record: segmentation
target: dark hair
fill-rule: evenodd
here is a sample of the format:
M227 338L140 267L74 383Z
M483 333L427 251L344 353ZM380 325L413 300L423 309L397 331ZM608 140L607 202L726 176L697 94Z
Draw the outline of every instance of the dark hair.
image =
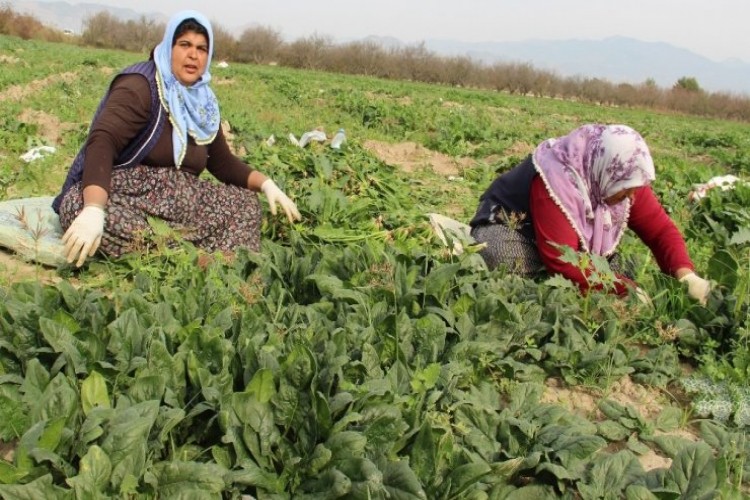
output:
M201 35L205 36L210 46L211 41L208 33L207 29L194 18L189 18L182 21L177 27L174 34L172 41L172 46L174 46L178 38L180 38L184 33L189 32L194 32Z

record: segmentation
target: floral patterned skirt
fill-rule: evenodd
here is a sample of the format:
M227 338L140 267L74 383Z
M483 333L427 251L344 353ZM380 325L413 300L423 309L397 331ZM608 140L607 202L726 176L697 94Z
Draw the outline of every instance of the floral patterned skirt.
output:
M104 231L99 251L111 257L118 257L126 253L138 250L153 232L148 222L149 216L161 219L188 241L209 252L220 251L231 252L240 246L259 252L262 212L257 193L235 186L213 182L171 167L139 166L113 170ZM66 231L83 207L82 187L80 182L70 188L62 200L59 213L62 229Z

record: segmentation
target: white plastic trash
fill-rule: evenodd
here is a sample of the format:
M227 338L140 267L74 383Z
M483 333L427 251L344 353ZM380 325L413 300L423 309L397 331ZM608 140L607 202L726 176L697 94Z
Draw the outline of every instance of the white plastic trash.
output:
M306 132L302 135L299 141L299 146L303 148L312 141L320 142L324 142L327 138L325 132L318 130L314 130Z
M341 146L346 140L345 130L341 127L333 137L329 146L334 149L340 149Z
M453 255L459 255L463 253L464 249L464 245L470 245L476 242L471 235L471 228L470 226L440 214L434 213L428 213L429 221L436 235L446 247L450 246Z
M723 176L718 176L711 178L708 182L700 184L694 184L694 189L689 193L688 198L689 200L694 202L698 201L706 196L708 191L715 188L719 188L724 191L734 189L736 183L743 181L734 175L725 175Z
M51 154L56 152L56 148L51 146L39 146L32 148L22 155L19 158L28 163L35 160L42 158L46 154Z

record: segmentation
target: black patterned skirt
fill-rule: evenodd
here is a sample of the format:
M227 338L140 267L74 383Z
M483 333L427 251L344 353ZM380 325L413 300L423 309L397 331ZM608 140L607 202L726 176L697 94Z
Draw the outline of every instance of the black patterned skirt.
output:
M486 247L479 252L485 261L489 269L494 269L503 266L511 273L528 277L537 274L545 269L541 261L535 242L518 231L499 223L482 225L474 227L471 232L472 237L479 243L486 243Z
M479 243L486 243L486 247L479 252L485 261L489 269L494 269L503 265L510 272L526 277L530 277L542 272L546 269L540 257L535 240L527 237L520 232L501 223L476 226L472 228L471 235ZM616 274L634 280L635 268L633 261L622 257L617 251L607 258L611 270Z
M140 249L153 232L148 222L149 216L163 220L185 240L204 250L211 252L218 251L231 252L240 246L255 251L260 250L260 231L262 212L257 193L235 186L213 182L171 167L158 167L138 166L113 170L104 231L100 251L109 256L118 257L126 253ZM62 200L59 213L62 229L66 231L83 207L82 187L80 182L70 188Z

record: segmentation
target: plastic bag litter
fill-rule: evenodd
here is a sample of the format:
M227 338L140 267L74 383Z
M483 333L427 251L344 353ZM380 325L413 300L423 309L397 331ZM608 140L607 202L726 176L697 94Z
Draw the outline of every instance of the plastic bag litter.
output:
M738 177L731 175L726 175L724 176L718 176L711 178L708 182L700 184L694 184L693 186L694 190L689 193L688 198L691 202L696 202L705 197L708 191L718 187L725 191L733 189L735 184L742 181Z
M464 249L464 245L472 245L476 242L470 233L471 229L469 225L460 222L440 214L434 213L428 213L430 223L436 235L446 247L452 246L452 255L459 255L463 253ZM449 245L448 237L451 240Z
M327 140L325 132L318 130L311 130L303 134L299 140L291 133L288 135L289 139L292 144L297 146L303 148L312 141L323 142Z
M269 146L269 147L274 145L276 141L274 134L271 134L265 142L266 145Z
M47 154L51 154L56 152L56 148L51 146L39 146L32 148L18 158L28 163L35 160L42 158Z

